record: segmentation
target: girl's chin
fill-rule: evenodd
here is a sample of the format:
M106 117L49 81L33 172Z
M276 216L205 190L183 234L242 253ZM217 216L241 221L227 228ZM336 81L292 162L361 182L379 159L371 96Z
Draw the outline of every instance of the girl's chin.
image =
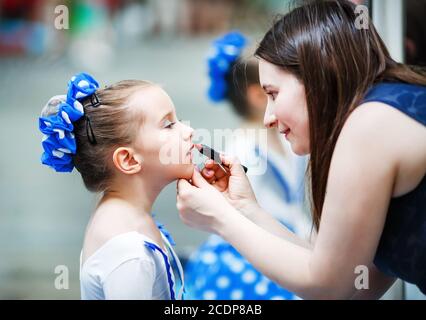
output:
M178 166L176 173L176 179L185 179L189 180L192 177L194 169L194 164L190 163L188 164L182 164Z

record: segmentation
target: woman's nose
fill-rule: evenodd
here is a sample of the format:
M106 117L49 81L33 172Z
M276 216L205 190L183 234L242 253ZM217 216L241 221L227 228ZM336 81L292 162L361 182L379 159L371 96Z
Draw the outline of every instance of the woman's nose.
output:
M264 124L267 129L272 128L277 126L277 119L275 115L267 112L265 114L264 120Z

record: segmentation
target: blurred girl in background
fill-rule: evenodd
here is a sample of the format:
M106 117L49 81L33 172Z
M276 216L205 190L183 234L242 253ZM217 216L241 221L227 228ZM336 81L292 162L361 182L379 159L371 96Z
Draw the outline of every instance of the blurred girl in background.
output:
M247 42L246 38L239 32L230 32L214 41L212 51L208 60L210 83L208 94L210 100L215 103L226 102L232 107L233 111L241 117L242 123L238 126L244 130L238 130L226 144L226 153L237 156L249 167L248 176L259 204L290 229L302 237L309 236L310 226L308 215L303 212L303 179L306 163L304 159L294 155L288 145L280 139L277 130L264 130L263 117L268 100L259 83L258 61L254 58L244 59L243 52ZM186 268L186 274L189 298L230 300L241 299L294 299L294 295L263 276L228 243L216 235L211 235L191 257ZM265 142L260 138L262 131L267 134ZM243 134L250 131L256 134Z

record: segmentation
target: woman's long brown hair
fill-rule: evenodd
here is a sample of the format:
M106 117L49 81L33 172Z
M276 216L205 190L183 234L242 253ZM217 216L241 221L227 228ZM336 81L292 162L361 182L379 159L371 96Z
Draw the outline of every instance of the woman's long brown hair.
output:
M306 2L278 20L266 34L260 44L255 55L295 75L305 86L310 132L310 159L308 169L310 180L311 209L315 228L319 229L321 214L324 202L331 160L337 140L345 122L351 113L361 102L369 88L376 83L386 81L393 81L421 85L426 85L426 75L420 71L415 72L412 68L394 61L372 23L365 29L357 28L356 20L355 5L347 0L318 0Z

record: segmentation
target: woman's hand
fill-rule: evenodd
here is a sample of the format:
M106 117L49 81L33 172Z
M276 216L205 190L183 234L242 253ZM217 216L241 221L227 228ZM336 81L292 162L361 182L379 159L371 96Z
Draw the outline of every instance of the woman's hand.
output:
M226 174L221 167L212 160L207 160L205 166L201 172L202 176L228 200L231 205L242 213L246 217L250 218L251 214L259 210L260 209L249 181L238 159L225 156L221 153L220 157L223 164L226 168L228 172Z
M177 183L177 208L179 212L181 220L187 225L191 227L213 233L219 233L226 221L226 217L233 214L239 214L235 209L222 194L205 180L201 175L199 171L195 167L191 180L192 184L184 179L180 179Z

